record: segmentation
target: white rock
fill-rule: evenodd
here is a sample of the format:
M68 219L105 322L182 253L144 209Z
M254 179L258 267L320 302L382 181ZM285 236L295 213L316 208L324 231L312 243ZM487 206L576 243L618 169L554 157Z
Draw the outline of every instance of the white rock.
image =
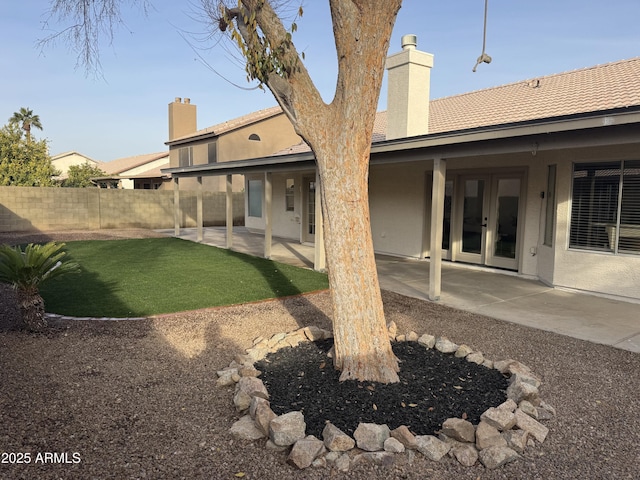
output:
M302 439L297 441L294 445L288 457L287 461L301 469L309 467L315 459L325 452L324 443L312 435L310 435Z
M434 348L436 342L436 338L434 336L426 334L424 334L418 339L418 343L428 349Z
M438 337L435 344L435 348L439 351L443 353L453 353L458 349L458 345L452 342L445 337Z
M445 435L456 440L463 442L474 443L475 441L475 428L471 422L458 418L449 418L443 423L441 432Z
M448 444L431 435L418 435L416 438L417 449L428 459L436 462L441 460L450 450L451 446Z
M481 420L501 431L511 429L516 423L515 415L508 410L491 407L481 415Z
M455 357L460 358L465 358L474 351L467 345L464 344L459 346L455 353Z
M476 351L477 352L473 352L466 356L466 360L473 363L480 365L482 365L485 360L484 356L483 356L482 352Z
M414 435L409 431L408 427L403 425L395 429L390 432L391 437L395 438L399 441L408 449L413 450L417 449L416 440Z
M536 420L532 418L518 408L515 413L516 423L517 427L523 430L527 431L540 443L544 442L549 431L549 429Z
M490 469L494 469L519 458L519 455L513 450L507 447L494 446L481 450L479 453L479 459L486 468Z
M276 445L285 446L292 445L297 441L305 438L306 423L304 421L304 417L302 413L298 411L293 411L288 413L278 416L271 421L269 427L269 437Z
M478 458L478 452L474 445L468 444L462 445L454 446L451 451L458 462L464 466L471 467L477 462Z
M501 436L499 430L483 421L481 421L476 428L476 447L480 450L494 446L507 446L506 440Z
M391 437L384 441L384 451L392 453L402 453L405 451L405 447L398 439Z
M354 432L354 437L358 447L363 450L371 452L380 451L384 449L384 443L390 436L390 431L387 425L379 425L371 423L360 423Z
M251 441L260 439L265 437L264 433L260 431L249 415L245 415L233 424L230 430L232 437L238 440L249 440Z
M324 444L329 451L347 451L353 449L355 446L355 440L350 437L333 424L327 423L322 433Z

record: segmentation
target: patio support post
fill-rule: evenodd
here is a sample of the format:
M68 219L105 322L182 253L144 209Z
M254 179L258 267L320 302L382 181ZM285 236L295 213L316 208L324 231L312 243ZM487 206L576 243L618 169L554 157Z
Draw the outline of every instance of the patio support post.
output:
M323 231L323 222L321 198L320 178L318 169L316 170L315 208L315 232L314 255L314 270L319 271L326 271L326 262Z
M264 179L264 203L263 201L264 209L265 224L264 231L264 258L271 259L272 239L272 176L271 172L265 172Z
M430 233L430 255L429 288L429 298L432 302L440 300L441 288L442 248L444 209L445 184L446 174L446 159L436 158L433 165L432 202Z
M198 176L197 179L197 242L203 242L203 195L202 176Z
M228 174L230 175L226 175L226 248L231 250L233 243L233 196L232 179L232 175Z
M180 233L180 214L179 191L179 177L173 177L174 202L174 235L179 237Z

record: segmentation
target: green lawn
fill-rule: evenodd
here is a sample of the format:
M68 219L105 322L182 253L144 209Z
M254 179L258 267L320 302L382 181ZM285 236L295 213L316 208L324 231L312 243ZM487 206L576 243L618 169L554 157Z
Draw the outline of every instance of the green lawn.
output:
M80 264L82 272L57 278L42 287L41 292L48 312L74 316L115 317L143 316L240 303L291 295L328 288L328 280L325 274L239 253L174 238L68 242L66 248L69 258Z

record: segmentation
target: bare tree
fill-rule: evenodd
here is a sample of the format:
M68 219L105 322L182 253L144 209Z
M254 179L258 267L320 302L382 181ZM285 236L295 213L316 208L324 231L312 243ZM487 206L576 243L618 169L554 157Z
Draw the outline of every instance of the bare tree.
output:
M324 236L333 309L333 322L335 351L334 366L342 372L339 380L355 379L389 383L398 381L398 361L393 353L387 331L377 274L371 233L368 197L368 178L371 141L376 111L392 29L402 0L329 0L338 62L338 75L335 95L330 104L325 103L310 77L292 40L295 23L289 31L269 0L242 0L226 3L222 0L200 0L211 27L226 31L237 44L246 60L247 74L269 88L299 134L308 143L315 155L320 177L320 187L324 224ZM58 4L74 5L86 13L93 3L87 0L56 0L52 12L55 16ZM78 15L78 26L87 21L87 15ZM118 0L101 0L113 10L113 5Z

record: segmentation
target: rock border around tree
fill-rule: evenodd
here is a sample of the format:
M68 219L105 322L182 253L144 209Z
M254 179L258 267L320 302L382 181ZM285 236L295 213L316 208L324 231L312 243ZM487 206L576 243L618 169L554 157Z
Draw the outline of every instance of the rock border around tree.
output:
M287 462L300 469L311 467L336 469L343 472L362 462L388 466L395 462L395 455L410 451L417 451L430 461L441 462L447 455L464 466L474 466L479 462L488 469L494 469L520 458L526 448L544 443L550 430L541 422L553 419L557 411L540 398L541 378L525 365L515 360L493 361L466 345L457 345L446 338L412 332L398 335L395 323L390 321L388 328L390 338L396 342L413 341L428 349L434 348L442 353L454 355L487 368L494 368L508 377L507 400L501 404L485 410L477 426L463 418L450 418L444 421L437 435L413 435L409 425L390 430L387 425L360 423L351 437L329 422L323 430L321 439L306 434L303 414L297 410L278 416L271 410L268 391L259 377L260 373L253 364L284 347L295 347L301 343L333 338L332 332L313 326L305 327L286 333L278 333L268 338L257 337L244 355L237 355L228 367L218 372L217 387L235 386L233 400L237 412L243 415L229 430L234 439L254 441L266 439L266 448L275 451L289 451Z

